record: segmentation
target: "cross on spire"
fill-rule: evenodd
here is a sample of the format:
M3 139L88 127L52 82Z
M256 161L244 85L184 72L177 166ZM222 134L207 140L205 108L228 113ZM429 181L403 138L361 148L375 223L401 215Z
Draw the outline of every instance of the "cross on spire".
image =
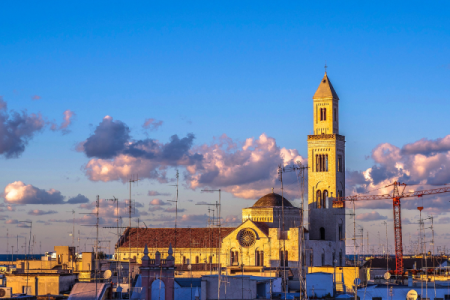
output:
M327 73L327 69L328 67L325 61L325 66L324 67L325 71L325 75Z

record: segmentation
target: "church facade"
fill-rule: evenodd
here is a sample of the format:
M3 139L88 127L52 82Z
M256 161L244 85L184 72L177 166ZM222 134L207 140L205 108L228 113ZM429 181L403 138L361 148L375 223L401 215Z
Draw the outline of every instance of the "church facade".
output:
M332 204L334 199L345 196L345 138L339 134L339 99L326 73L313 98L314 135L308 135L308 225L301 223L301 210L288 200L273 192L262 197L255 202L253 206L242 209L242 223L234 228L139 228L128 228L122 236L116 246L116 258L125 261L133 259L140 263L146 244L148 248L148 257L154 258L156 253L167 253L172 243L174 264L182 271L188 265L190 270L197 269L206 270L217 269L219 265L229 271L243 269L259 272L287 267L293 270L294 275L301 264L308 266L345 266L345 213L343 205ZM300 261L302 232L305 237L303 262Z

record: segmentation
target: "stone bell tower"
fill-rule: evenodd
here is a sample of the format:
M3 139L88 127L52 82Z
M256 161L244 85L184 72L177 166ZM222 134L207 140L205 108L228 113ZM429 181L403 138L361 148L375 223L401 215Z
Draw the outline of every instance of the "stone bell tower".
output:
M339 134L339 98L332 85L326 73L325 74L313 98L314 134L308 136L308 163L309 167L308 178L308 202L309 208L331 208L330 198L344 197L345 189L345 137Z
M313 98L313 109L314 135L308 135L308 198L310 233L310 239L315 240L334 241L336 247L333 254L338 261L337 256L342 257L345 253L345 216L343 206L333 206L333 201L340 197L345 197L345 137L339 134L339 98L330 81L326 71ZM338 265L342 265L341 258Z

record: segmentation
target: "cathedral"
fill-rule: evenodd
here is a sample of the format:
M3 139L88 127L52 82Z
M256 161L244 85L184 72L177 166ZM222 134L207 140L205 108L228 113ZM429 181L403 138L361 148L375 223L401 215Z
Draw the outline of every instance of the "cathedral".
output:
M339 134L339 98L326 73L313 97L314 134L307 137L308 145L308 223L302 224L301 210L280 195L273 192L262 197L250 207L242 209L242 222L238 227L176 228L127 228L116 245L115 257L119 260L141 262L145 246L148 245L148 256L154 259L156 252L167 254L170 244L173 246L173 255L174 263L178 270L200 271L205 270L217 270L219 265L227 270L229 275L242 270L262 273L285 267L289 268L295 274L300 265L313 266L345 266L345 215L344 206L338 197L345 197L345 137ZM305 241L302 245L302 235ZM300 251L303 244L304 251Z

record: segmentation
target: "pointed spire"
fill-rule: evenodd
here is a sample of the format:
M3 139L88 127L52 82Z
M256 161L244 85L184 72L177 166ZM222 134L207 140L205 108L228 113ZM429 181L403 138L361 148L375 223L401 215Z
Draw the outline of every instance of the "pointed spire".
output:
M326 71L325 70L325 74L320 84L313 97L313 99L334 99L339 100L339 98L332 85L327 75Z
M145 264L147 260L148 261L150 260L148 254L149 251L148 250L147 244L145 244L144 253L144 255L141 260L143 264Z

